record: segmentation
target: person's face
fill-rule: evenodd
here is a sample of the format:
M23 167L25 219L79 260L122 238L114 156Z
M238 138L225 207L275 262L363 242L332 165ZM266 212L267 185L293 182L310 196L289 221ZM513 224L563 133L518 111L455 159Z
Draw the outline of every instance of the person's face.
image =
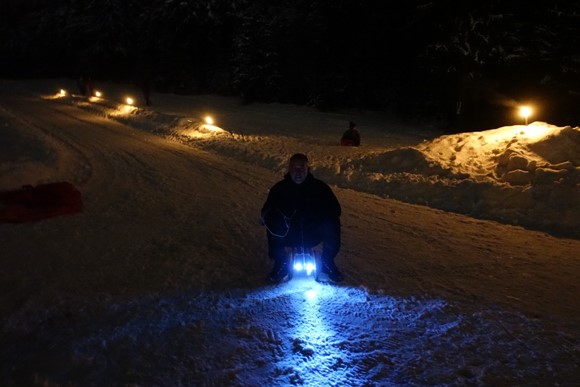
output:
M308 163L302 160L293 160L289 165L289 173L292 180L295 184L300 184L304 182L307 176L308 172Z

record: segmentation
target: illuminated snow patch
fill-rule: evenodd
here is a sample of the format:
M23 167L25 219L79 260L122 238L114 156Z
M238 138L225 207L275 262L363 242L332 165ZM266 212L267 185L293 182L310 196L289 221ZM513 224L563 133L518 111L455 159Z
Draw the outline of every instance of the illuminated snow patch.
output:
M119 104L115 110L111 109L108 113L109 116L114 117L118 117L131 114L138 110L139 109L135 106L128 105L124 104Z
M537 321L516 313L497 309L454 306L442 300L393 297L368 293L364 289L319 284L311 278L303 278L283 284L251 289L185 292L146 297L123 303L118 302L105 306L65 304L51 307L41 304L28 304L7 318L3 329L9 344L0 349L0 362L13 375L39 375L46 384L58 384L65 381L78 385L101 385L103 381L121 378L135 385L142 385L154 380L163 386L185 379L189 385L327 385L405 385L409 384L474 385L497 381L501 384L566 384L561 371L577 369L577 349L580 345L578 337L566 331L566 326L543 326ZM5 374L0 376L0 381L8 381Z
M307 298L309 300L313 300L317 295L317 291L313 289L310 289L305 292L306 299Z

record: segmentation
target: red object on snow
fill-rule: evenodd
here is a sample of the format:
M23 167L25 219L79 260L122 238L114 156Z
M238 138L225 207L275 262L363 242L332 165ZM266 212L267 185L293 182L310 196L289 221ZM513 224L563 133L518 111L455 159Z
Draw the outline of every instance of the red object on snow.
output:
M81 212L83 208L81 193L71 184L67 182L52 183L37 185L36 187L30 186L25 186L21 189L10 191L0 192L0 222L18 223L36 221L56 216Z

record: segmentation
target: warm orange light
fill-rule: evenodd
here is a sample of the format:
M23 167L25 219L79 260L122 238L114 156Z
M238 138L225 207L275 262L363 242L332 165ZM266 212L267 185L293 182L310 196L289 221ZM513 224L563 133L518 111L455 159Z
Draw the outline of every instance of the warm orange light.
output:
M214 121L212 117L210 116L206 116L204 120L205 120L206 124L211 125L215 124L214 123Z
M66 96L66 91L63 89L61 89L59 93L61 96Z
M528 118L533 112L532 108L528 106L521 106L519 110L519 112L520 116L525 118L525 123L527 126L528 120Z
M131 105L135 104L134 103L134 102L133 98L129 97L127 97L126 100L126 104Z
M99 91L95 91L94 96L95 94L95 96L100 98L102 95L103 94Z

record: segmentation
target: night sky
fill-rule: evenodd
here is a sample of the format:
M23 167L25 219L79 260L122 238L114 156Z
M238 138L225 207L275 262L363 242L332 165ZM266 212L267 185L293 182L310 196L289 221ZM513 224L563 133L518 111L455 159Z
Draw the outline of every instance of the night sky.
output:
M580 2L553 1L531 7L524 1L477 1L466 4L449 1L407 1L289 0L280 2L225 0L176 1L168 0L39 0L35 1L1 0L0 9L0 78L81 77L136 84L154 91L187 94L209 93L240 96L249 102L256 101L304 104L327 110L346 108L381 110L420 121L427 120L438 122L452 131L468 131L483 125L492 127L501 122L514 103L533 102L543 105L543 120L558 125L578 125L580 96Z

